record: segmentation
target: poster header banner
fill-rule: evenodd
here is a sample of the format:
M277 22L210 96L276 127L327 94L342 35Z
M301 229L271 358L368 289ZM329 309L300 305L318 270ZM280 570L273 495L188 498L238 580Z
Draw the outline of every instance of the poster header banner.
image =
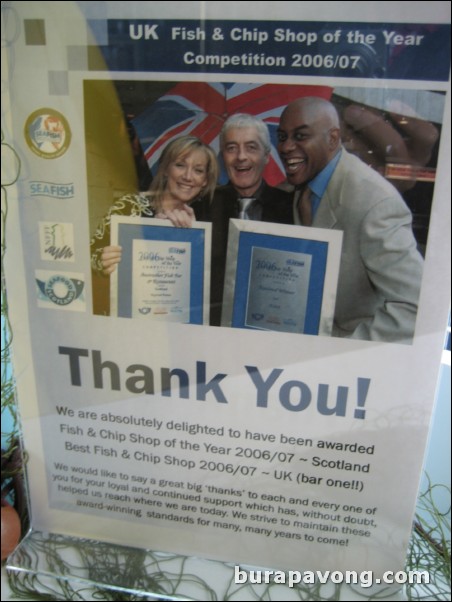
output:
M108 67L112 71L137 71L213 73L220 71L227 73L272 74L277 70L280 75L293 75L412 80L447 81L450 67L450 25L442 24L351 23L329 22L190 20L145 20L110 19L88 21ZM91 67L99 68L94 60Z

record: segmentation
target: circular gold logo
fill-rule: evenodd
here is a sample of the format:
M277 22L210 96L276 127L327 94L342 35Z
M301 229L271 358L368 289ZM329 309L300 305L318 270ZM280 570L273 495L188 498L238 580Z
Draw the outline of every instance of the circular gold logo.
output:
M49 159L54 159L64 154L69 146L71 139L71 131L68 122L62 114L55 110L48 108L42 108L32 113L27 119L24 130L25 139L30 149L37 155L42 158Z

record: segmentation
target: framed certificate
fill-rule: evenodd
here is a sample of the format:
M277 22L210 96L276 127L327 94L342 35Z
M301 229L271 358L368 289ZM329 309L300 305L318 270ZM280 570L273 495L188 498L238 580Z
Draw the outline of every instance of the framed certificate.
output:
M222 326L319 335L331 335L332 331L342 240L342 232L337 231L232 219L230 220L222 319Z
M192 228L176 228L167 220L133 217L113 216L111 222L111 236L112 244L122 246L122 258L117 270L112 274L110 294L111 314L119 317L142 318L163 321L196 324L209 324L209 301L211 224L196 222Z

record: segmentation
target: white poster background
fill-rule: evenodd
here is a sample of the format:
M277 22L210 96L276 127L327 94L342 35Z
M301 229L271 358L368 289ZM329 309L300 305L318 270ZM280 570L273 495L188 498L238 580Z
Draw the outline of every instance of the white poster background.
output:
M39 259L39 220L74 224L78 252L73 271L90 274L83 102L83 81L85 77L110 78L116 74L72 70L67 73L70 95L48 95L48 74L66 70L66 48L87 43L86 17L135 17L232 19L273 19L380 21L385 20L426 23L448 21L448 2L412 3L407 17L406 2L373 3L227 3L63 3L56 12L55 3L10 2L4 25L10 36L3 59L8 70L4 138L12 141L21 161L18 187L8 191L7 256L7 283L14 343L14 365L27 454L33 529L257 565L296 569L373 570L379 573L403 568L434 397L449 302L450 213L449 84L368 80L339 81L326 78L305 78L306 83L435 90L448 93L415 338L411 346L262 332L158 323L145 332L141 321L94 316L89 312L60 312L37 307L33 284L33 269L49 267ZM130 494L117 486L133 477L154 478L152 499L179 504L173 515L193 517L194 525L173 519L140 518L123 512L74 505L75 495L57 485L87 488L93 505L97 500L90 492L101 492L100 501L129 507L130 503L110 496ZM57 159L43 159L30 152L22 135L24 122L36 109L49 106L59 109L69 121L73 136L69 149ZM29 180L75 182L74 199L33 199L24 194ZM45 19L49 45L30 50L23 45L22 19ZM117 416L140 416L145 422L134 430L138 437L160 436L160 448L147 443L134 444L124 423L100 423L101 414ZM162 369L184 370L190 383L179 397L175 384L171 395L162 395ZM129 381L137 365L150 367L155 377L153 393L131 394L130 390L147 384ZM199 74L123 74L119 77L199 81ZM327 395L327 406L334 409L339 390L346 399L344 416L319 412L319 397ZM181 510L182 500L161 495L163 490L188 493L201 490L201 501L187 501L193 510ZM107 470L105 486L88 485L81 467ZM362 446L364 453L319 449L319 441ZM266 82L269 77L220 74L223 81ZM259 396L249 370L266 382L275 377L267 395ZM295 525L295 521L333 525L339 513L338 532ZM195 437L185 432L183 424L205 426L205 433ZM367 472L334 467L339 461L367 466ZM202 387L217 375L223 376L218 389ZM274 75L274 81L299 84L298 78ZM227 515L202 514L201 508L226 510ZM268 524L269 535L245 529ZM127 453L148 454L133 463ZM303 510L331 515L329 519L319 515L303 516ZM7 159L8 171L19 168L13 159ZM306 408L294 412L303 394ZM69 353L80 353L71 368ZM200 79L219 81L219 73ZM172 420L181 425L178 430L167 426ZM90 283L87 277L86 299L90 299ZM247 514L246 518L232 515L232 510ZM69 482L58 481L68 471ZM152 463L152 457L161 456L160 464ZM241 457L251 452L261 457ZM83 480L71 483L71 475ZM157 420L165 425L156 431ZM357 520L345 523L346 515ZM146 514L148 505L138 504ZM101 450L94 452L94 439ZM213 464L201 469L202 461Z

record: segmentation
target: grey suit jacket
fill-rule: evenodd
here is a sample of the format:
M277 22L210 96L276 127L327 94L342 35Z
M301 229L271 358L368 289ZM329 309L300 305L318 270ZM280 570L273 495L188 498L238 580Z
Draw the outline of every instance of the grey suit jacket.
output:
M374 170L343 149L342 155L329 183L312 223L313 227L343 230L343 241L333 335L358 339L410 343L414 333L423 266L423 260L417 249L411 225L412 220L411 213L396 189Z

